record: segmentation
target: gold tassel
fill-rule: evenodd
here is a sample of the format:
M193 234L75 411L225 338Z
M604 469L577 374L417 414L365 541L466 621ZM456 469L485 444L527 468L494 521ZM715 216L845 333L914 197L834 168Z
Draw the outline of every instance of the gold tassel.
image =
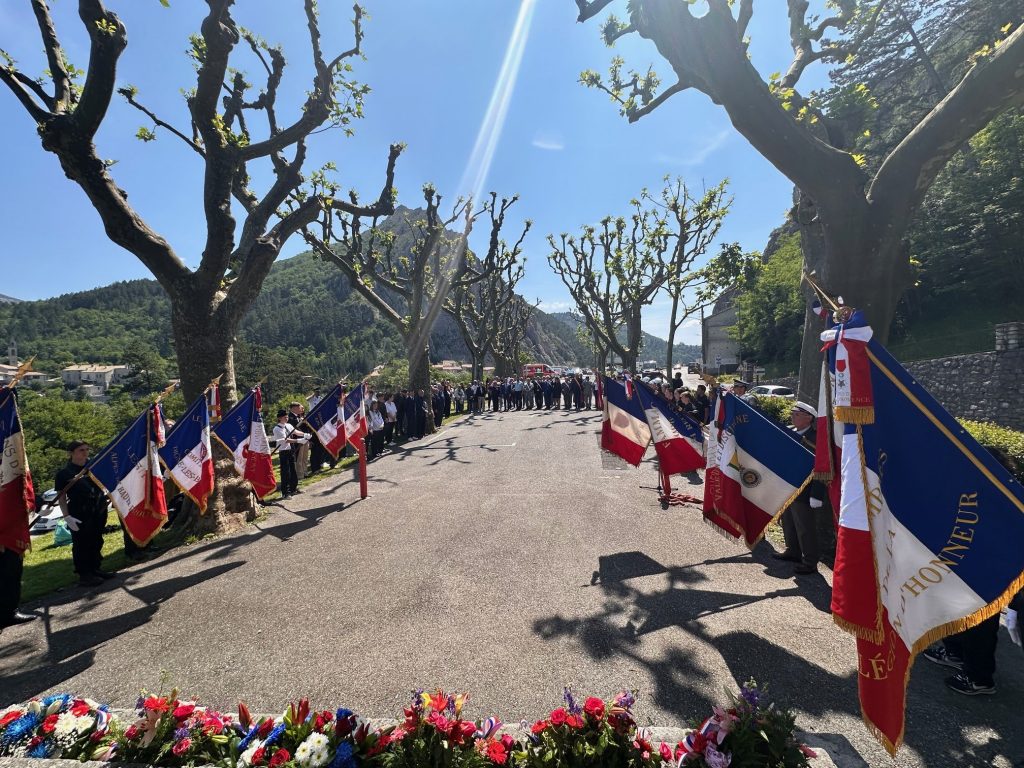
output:
M849 634L857 638L871 642L876 645L881 645L884 639L884 632L881 628L871 629L867 629L857 624L851 622L834 613L832 615L834 623L840 628Z
M874 408L870 406L864 407L839 406L834 406L834 416L837 421L849 424L874 424Z
M825 471L823 472L813 472L810 477L811 480L821 481L827 484L832 482L834 478L834 471Z

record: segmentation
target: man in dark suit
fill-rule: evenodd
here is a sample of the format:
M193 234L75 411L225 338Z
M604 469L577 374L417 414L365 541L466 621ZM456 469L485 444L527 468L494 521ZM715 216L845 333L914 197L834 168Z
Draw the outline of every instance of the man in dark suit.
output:
M827 492L822 481L813 480L782 515L782 524L785 540L785 550L773 556L778 559L797 563L793 572L800 575L817 573L817 566L821 551L818 539L816 517L822 513ZM797 401L793 406L790 415L793 430L799 435L803 444L811 451L815 451L817 410L806 403Z

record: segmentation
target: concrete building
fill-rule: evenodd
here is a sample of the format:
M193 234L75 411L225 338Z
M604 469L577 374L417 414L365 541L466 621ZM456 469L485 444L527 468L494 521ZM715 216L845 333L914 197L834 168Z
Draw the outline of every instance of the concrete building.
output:
M702 360L706 370L711 373L735 372L740 364L740 345L729 335L729 329L735 325L737 317L734 301L737 291L731 290L722 294L713 306L711 314L704 316L702 323Z
M67 388L84 387L91 392L105 393L110 387L121 383L128 374L130 369L126 366L114 365L77 364L64 368L61 372L61 379ZM90 394L91 397L96 395Z

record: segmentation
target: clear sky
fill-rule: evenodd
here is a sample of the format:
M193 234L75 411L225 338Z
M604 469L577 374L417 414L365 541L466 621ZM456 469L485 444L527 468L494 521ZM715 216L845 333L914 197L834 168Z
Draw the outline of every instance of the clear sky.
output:
M353 138L331 131L315 137L307 167L334 159L344 185L374 199L381 188L388 144L406 142L396 178L400 204L418 206L423 182L433 182L449 201L475 188L522 196L506 223L509 237L522 218L535 222L526 242L527 270L519 291L552 312L569 309L568 294L546 262L547 233L572 232L609 214L628 214L628 202L644 187L658 189L664 174L682 175L693 188L729 178L735 201L721 238L759 251L790 205L791 185L733 130L724 111L696 91L677 95L650 116L630 126L605 95L577 84L581 69L605 71L613 52L600 41L598 23L576 24L576 5L570 0L363 0L371 18L365 25L364 60L355 62L357 76L373 87ZM1 293L29 301L148 275L136 258L107 241L98 217L79 188L64 177L54 156L43 152L27 115L6 88L0 90L0 140L5 160ZM191 267L197 264L204 240L200 158L166 131L150 144L133 138L146 119L117 97L97 140L101 156L118 161L111 171L135 207ZM197 0L172 0L168 9L155 0L106 0L128 27L129 44L118 69L118 83L138 86L140 101L187 132L187 113L180 90L194 86L194 71L183 53L207 6ZM284 48L288 61L278 119L302 101L309 86L309 46L300 0L244 0L233 11L239 23ZM0 2L0 45L34 76L45 68L38 32L27 0ZM750 27L752 59L763 73L784 69L789 62L786 22L779 12L759 11ZM56 26L72 63L84 68L89 46L73 1L52 2ZM320 0L324 52L339 51L351 45L350 3ZM639 69L653 63L666 70L650 43L627 37L614 50ZM663 299L644 313L645 331L666 337L669 311ZM263 83L252 59L240 57L237 64L257 84ZM679 340L698 343L700 330L694 320ZM283 250L286 257L304 249L295 237Z

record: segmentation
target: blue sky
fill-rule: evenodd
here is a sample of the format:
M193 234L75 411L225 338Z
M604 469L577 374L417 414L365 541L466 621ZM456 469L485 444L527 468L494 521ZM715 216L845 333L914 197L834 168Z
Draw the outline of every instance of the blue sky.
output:
M629 125L605 95L578 85L578 72L589 67L604 72L613 53L600 42L598 23L577 24L572 0L524 0L522 54L515 83L509 81L507 111L499 127L487 133L493 159L485 168L469 162L522 7L516 0L364 0L371 19L365 24L365 61L356 62L356 75L374 88L353 139L332 131L316 137L309 164L335 160L343 185L375 198L381 185L388 144L407 142L396 176L400 204L417 206L423 182L433 182L450 202L483 179L483 189L522 196L506 224L510 235L522 218L535 222L526 242L527 269L520 291L552 312L569 308L567 292L546 262L547 233L574 232L608 214L628 213L628 201L644 187L658 189L664 174L682 175L694 188L729 178L735 201L720 239L761 250L771 229L781 223L791 197L791 185L734 132L724 111L697 92L682 93L636 124ZM0 94L5 119L0 126L8 173L4 196L3 293L29 301L148 275L136 258L110 243L84 194L62 175L55 157L42 151L28 116L5 89ZM200 158L167 133L147 145L133 138L146 119L117 98L96 141L102 157L118 160L111 172L148 223L169 240L187 264L197 264L204 240ZM120 64L118 82L138 86L140 101L187 132L187 113L179 90L194 86L194 72L184 54L188 35L198 30L204 5L196 0L172 0L168 9L155 0L107 0L128 27L129 45ZM289 63L281 100L293 107L302 102L309 81L308 46L300 0L247 0L234 9L238 22L284 48ZM0 3L0 44L32 75L45 68L37 30L27 0ZM751 24L752 58L762 73L785 69L789 61L785 18L762 10ZM84 68L89 47L73 1L52 2L55 21L72 62ZM320 0L325 52L342 50L351 44L348 3ZM614 49L638 68L661 64L651 44L628 37ZM644 313L644 330L665 337L669 309L662 299ZM700 333L695 321L684 330L682 341L697 342ZM239 59L238 65L261 83L252 59ZM295 237L283 251L286 257L304 249Z

